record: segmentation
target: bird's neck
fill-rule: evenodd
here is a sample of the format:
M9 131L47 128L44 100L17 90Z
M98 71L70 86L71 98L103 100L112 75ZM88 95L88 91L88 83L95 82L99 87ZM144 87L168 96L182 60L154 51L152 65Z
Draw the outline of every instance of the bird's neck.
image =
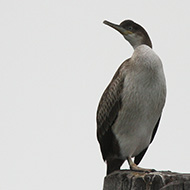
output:
M138 47L142 45L146 45L150 47L151 48L152 48L152 44L150 40L143 40L138 43L133 43L135 44L130 43L132 46L134 50Z
M148 47L152 48L152 44L150 39L148 35L145 37L144 35L143 37L138 35L134 34L136 36L129 36L131 37L127 36L124 36L126 40L130 43L133 48L135 49L139 46L144 44L145 45L150 46Z

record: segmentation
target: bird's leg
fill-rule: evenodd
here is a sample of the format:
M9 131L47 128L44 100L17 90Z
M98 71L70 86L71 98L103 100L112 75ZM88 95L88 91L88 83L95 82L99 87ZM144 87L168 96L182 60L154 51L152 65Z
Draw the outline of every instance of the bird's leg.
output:
M147 173L156 171L157 170L151 169L142 168L138 166L132 161L131 157L128 157L127 160L129 164L131 170L135 171L146 172L147 172Z

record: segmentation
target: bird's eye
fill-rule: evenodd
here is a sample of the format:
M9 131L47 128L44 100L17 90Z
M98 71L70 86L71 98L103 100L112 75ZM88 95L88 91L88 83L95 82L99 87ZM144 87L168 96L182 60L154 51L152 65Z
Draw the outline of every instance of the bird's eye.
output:
M130 27L129 25L128 30L132 30L133 29L131 25Z

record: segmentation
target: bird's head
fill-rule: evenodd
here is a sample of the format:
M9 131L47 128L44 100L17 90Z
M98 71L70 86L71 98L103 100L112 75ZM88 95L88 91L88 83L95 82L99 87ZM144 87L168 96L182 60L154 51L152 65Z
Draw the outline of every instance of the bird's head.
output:
M152 44L147 32L145 30L143 27L136 23L131 20L126 20L122 22L119 25L112 23L108 21L104 21L103 23L115 29L121 33L128 42L132 45L134 49L140 45L144 44L147 45L152 48Z

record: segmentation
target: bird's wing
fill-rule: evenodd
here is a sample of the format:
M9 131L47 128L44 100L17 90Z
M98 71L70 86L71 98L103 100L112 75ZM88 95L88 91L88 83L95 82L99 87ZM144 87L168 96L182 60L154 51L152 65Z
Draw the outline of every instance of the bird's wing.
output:
M100 144L100 146L102 154L104 161L107 157L112 155L117 148L119 148L119 147L116 140L111 128L115 121L118 115L118 113L121 107L121 95L123 84L124 78L122 75L122 68L126 61L119 67L112 80L104 92L99 103L98 109L97 112L97 137Z
M138 165L142 159L148 148L147 146L145 149L136 156L134 161L136 165L137 164ZM160 117L157 122L154 128L151 139L150 144L151 144L154 138L158 128L161 116Z

